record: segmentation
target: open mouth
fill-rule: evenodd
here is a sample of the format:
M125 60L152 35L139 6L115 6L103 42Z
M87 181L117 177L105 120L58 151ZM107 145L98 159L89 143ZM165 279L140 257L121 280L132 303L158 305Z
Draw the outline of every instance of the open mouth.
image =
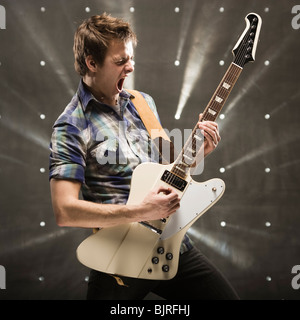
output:
M117 89L119 93L123 90L123 86L124 84L125 78L121 78L117 83Z

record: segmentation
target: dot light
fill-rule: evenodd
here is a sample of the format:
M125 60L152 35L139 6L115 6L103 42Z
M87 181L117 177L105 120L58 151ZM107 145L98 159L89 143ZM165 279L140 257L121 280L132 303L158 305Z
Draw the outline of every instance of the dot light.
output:
M135 11L135 8L134 7L130 7L129 11L132 13L136 12Z
M221 221L220 224L221 227L225 227L226 226L226 222L225 221Z
M226 171L224 167L222 167L219 169L220 173L224 173Z
M41 221L40 224L41 227L43 227L47 224L43 221Z
M40 65L43 66L47 65L46 64L46 62L42 60L41 62L40 60Z
M269 282L273 279L269 276L266 276L266 280Z

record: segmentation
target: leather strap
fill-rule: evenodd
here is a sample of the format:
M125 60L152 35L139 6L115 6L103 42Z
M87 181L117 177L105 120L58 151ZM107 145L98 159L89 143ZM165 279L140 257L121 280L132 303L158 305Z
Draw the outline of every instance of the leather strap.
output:
M142 120L150 136L153 140L159 137L161 137L166 140L169 141L171 140L169 138L162 127L160 123L149 106L147 102L143 96L139 91L135 90L130 90L126 89L126 91L133 95L132 101Z

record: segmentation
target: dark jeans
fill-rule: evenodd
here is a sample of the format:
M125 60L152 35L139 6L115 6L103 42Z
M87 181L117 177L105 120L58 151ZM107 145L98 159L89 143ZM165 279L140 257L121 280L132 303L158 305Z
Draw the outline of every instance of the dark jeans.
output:
M122 286L118 285L116 280L110 275L93 270L91 270L89 282L88 286L87 299L94 300L96 299L101 300L142 300L150 292L154 293L159 296L167 300L171 299L190 300L196 299L203 300L224 300L239 299L234 290L225 278L199 250L194 247L180 256L178 271L177 275L172 280L150 280L122 277L123 282L128 286Z

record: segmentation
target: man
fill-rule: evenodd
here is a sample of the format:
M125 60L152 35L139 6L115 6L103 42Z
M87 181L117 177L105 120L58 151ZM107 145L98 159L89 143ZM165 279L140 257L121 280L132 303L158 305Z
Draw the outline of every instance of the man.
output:
M151 144L151 139L131 100L132 96L123 89L124 80L133 70L133 51L137 41L135 36L128 23L104 14L86 20L79 27L74 38L75 69L80 74L81 79L77 93L65 110L55 123L51 144L50 167L50 183L53 207L58 226L66 226L96 228L106 228L125 223L162 219L171 215L180 207L178 195L170 188L161 187L151 191L138 205L126 205L129 193L131 176L134 169L140 162L153 161L146 147L140 148L146 143ZM181 253L178 273L174 279L166 281L145 280L122 277L121 286L112 276L93 270L91 271L87 299L142 299L151 291L156 293L167 299L177 298L210 299L235 299L236 295L227 282L215 268L195 249L186 235L181 246ZM217 123L208 121L199 122L199 127L204 133L205 138L204 155L210 153L217 145L220 140ZM148 94L143 94L154 114L158 117L153 99ZM127 161L116 161L121 154L125 157ZM84 200L78 198L81 189ZM113 161L102 161L110 156Z

